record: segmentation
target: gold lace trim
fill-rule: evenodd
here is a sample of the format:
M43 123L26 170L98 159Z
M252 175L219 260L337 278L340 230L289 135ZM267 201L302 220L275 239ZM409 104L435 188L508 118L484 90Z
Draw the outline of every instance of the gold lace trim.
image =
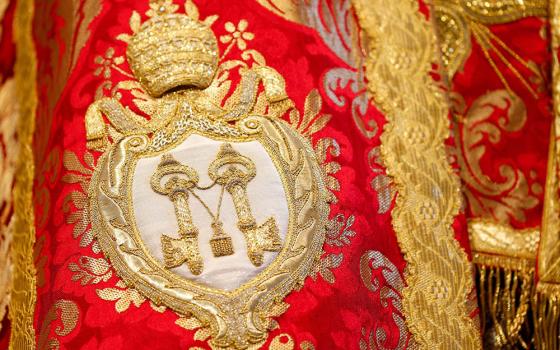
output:
M35 240L34 217L32 198L32 188L34 176L34 161L32 147L32 141L35 124L35 112L37 104L36 83L36 58L32 36L32 22L34 10L33 1L29 0L20 0L17 5L15 22L14 26L17 45L17 59L15 69L18 96L20 108L20 119L18 127L19 140L21 145L18 162L16 183L14 191L14 203L15 225L12 248L12 256L14 264L13 282L9 312L12 330L10 342L10 350L35 348L35 331L33 325L33 316L36 299L36 271L33 258L33 251Z
M469 236L472 250L476 252L492 254L496 254L501 256L530 259L534 260L539 242L540 236L540 230L537 228L524 229L520 230L514 229L508 225L499 224L488 220L475 219L470 221L468 225Z
M454 238L452 222L459 209L460 200L458 180L446 162L444 142L449 132L445 97L430 76L431 64L438 61L438 54L435 36L430 24L419 11L418 0L353 0L360 23L373 46L366 60L366 73L369 83L368 87L379 107L383 110L388 122L382 137L382 154L389 174L393 177L398 193L392 216L397 239L407 262L406 280L407 286L403 291L403 302L407 324L421 349L481 349L479 331L474 320L469 317L466 306L468 294L473 290L472 270L466 255Z

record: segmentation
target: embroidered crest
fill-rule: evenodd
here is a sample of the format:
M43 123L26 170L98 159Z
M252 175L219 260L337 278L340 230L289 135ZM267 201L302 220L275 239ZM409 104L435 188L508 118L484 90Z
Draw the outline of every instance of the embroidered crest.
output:
M327 201L329 195L318 159L308 139L286 122L276 117L291 106L282 76L268 66L255 66L242 72L237 90L238 102L229 109L216 105L206 92L216 75L219 54L215 36L207 25L177 12L173 6L160 6L128 41L127 59L136 78L153 98L153 112L146 118L138 115L115 98L101 98L91 105L86 115L87 148L102 151L90 183L88 196L92 227L101 248L125 283L158 305L163 305L183 315L193 314L211 331L213 346L243 348L262 342L273 322L270 318L283 312L282 299L293 290L311 273L322 251L329 208ZM274 114L260 115L254 112L260 85Z

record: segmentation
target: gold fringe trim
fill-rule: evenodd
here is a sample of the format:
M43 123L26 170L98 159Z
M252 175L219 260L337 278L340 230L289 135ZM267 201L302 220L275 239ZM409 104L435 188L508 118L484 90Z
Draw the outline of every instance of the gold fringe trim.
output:
M18 134L20 147L14 195L14 207L15 223L12 247L12 259L14 266L9 314L12 329L10 343L10 350L35 349L34 311L36 299L36 272L33 256L35 237L34 214L32 196L34 173L34 161L32 144L35 122L35 113L37 105L36 80L36 68L37 64L32 34L32 23L34 11L34 4L32 0L18 0L14 25L17 54L15 71L18 99L20 110L20 119L18 127Z
M485 349L519 348L528 349L531 343L529 312L532 300L534 275L534 259L509 258L501 256L494 256L475 253L473 259L477 268L476 274L477 278L481 324Z
M477 269L477 280L482 329L485 349L523 349L556 350L560 349L560 284L539 282L535 287L535 259L523 259L474 253L474 259Z
M538 283L533 304L533 319L535 326L535 333L534 337L535 347L540 350L556 350L560 348L560 286L554 284Z
M398 192L395 207L392 213L392 224L407 264L405 275L407 286L403 291L403 303L407 325L421 349L481 349L479 329L467 310L468 295L473 291L472 269L466 254L455 239L452 223L459 210L460 200L459 182L447 161L444 144L449 132L448 108L445 96L430 75L433 63L438 63L439 57L434 28L420 11L418 0L353 0L359 22L367 37L370 50L365 65L369 91L374 97L376 105L384 112L387 120L382 137L382 156L388 172L392 176Z

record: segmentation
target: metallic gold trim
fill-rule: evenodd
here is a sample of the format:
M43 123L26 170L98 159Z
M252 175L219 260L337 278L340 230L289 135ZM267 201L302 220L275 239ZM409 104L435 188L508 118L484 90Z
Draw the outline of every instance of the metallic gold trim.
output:
M551 129L547 175L545 187L545 193L541 240L538 253L538 277L539 283L543 282L552 283L560 283L560 200L558 191L559 189L559 170L557 162L560 156L560 146L557 137L557 130L560 130L560 67L558 57L560 46L560 2L557 0L551 1L551 48L553 60L552 67L552 76L553 82L552 86L554 119Z
M540 237L540 230L536 228L517 230L509 226L482 219L470 220L468 224L470 241L472 250L479 253L495 254L501 256L518 258L535 259Z
M403 302L407 324L421 349L481 349L481 344L479 331L475 320L470 317L467 308L468 295L473 289L472 269L466 254L455 239L452 223L459 210L460 200L459 180L446 161L444 143L449 133L448 109L445 97L430 75L433 63L438 63L439 57L433 26L419 10L419 2L415 0L353 0L359 21L370 43L374 43L366 60L366 75L368 79L368 87L377 105L384 113L388 120L382 138L382 154L388 173L392 176L398 192L395 207L392 213L393 227L407 263L406 278L407 286L403 291Z
M489 24L497 24L511 22L523 18L533 16L544 17L548 17L548 0L502 0L498 1L480 0L459 0L460 3L466 14L473 18L480 23Z
M534 338L535 346L540 349L557 349L559 345L558 333L560 318L560 220L559 176L560 142L557 135L560 128L560 64L558 56L560 52L560 0L550 0L551 43L552 61L552 86L554 118L551 129L547 175L545 190L544 208L542 222L541 244L539 246L537 261L538 265L538 271L536 291L533 302L534 326Z
M536 289L536 293L533 297L533 305L532 305L534 329L534 343L536 349L558 349L560 339L558 336L558 332L560 316L560 285L553 283L542 283L538 282Z
M481 323L485 348L495 349L510 348L519 348L528 349L531 337L527 335L529 320L527 315L532 302L534 273L534 259L513 258L474 253L474 260L477 266L477 278L479 286L479 299Z
M33 258L33 250L35 242L34 210L32 196L34 173L34 156L32 148L32 142L35 125L35 113L38 100L36 90L36 57L32 35L32 23L34 11L34 2L30 0L18 0L14 27L17 46L17 59L15 67L15 72L20 111L20 119L18 129L18 135L20 143L20 149L14 193L14 204L15 226L12 247L12 257L14 264L12 295L9 307L9 314L12 330L10 342L10 350L29 349L35 349L35 332L33 322L33 317L36 299L36 271Z
M534 268L535 259L530 259L511 257L497 256L489 254L479 253L473 253L473 263L479 266L495 267L500 268L519 271L530 271Z

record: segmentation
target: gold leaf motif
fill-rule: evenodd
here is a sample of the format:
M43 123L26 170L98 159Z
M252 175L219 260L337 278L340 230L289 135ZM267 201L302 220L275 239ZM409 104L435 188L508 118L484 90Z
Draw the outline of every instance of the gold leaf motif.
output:
M134 33L138 32L138 31L140 28L141 21L139 12L133 11L129 21L129 24L130 28L133 32Z
M136 307L140 307L144 303L146 299L141 295L136 290L132 288L128 288L124 282L120 281L115 284L116 288L105 288L96 290L97 295L102 299L108 301L116 301L115 305L115 309L119 314L129 309L132 304Z
M80 281L81 285L94 284L102 282L106 282L111 278L112 274L109 263L104 258L94 258L86 256L81 256L77 263L72 262L68 266L70 271L74 272L71 279L74 281Z
M56 338L51 336L53 325L54 322L58 320L62 323L62 326L57 326L54 330L55 336L63 337L69 335L76 327L79 317L80 311L76 303L70 300L61 299L57 301L51 306L42 323L41 329L37 343L37 350L59 349L60 345L60 341Z
M332 138L322 138L317 141L314 148L317 157L323 171L323 174L326 186L329 190L328 195L328 201L331 203L337 203L338 200L334 192L336 191L340 191L340 184L338 180L334 175L340 171L341 167L339 163L333 160L327 160L328 158L332 158L340 156L340 147L337 141Z
M332 219L331 219L327 225L326 244L333 246L342 247L350 244L350 239L356 235L356 232L349 228L355 223L355 218L352 214L346 219L343 214L338 214Z
M294 350L295 348L295 343L293 339L289 334L284 333L274 337L270 344L270 345L269 349L274 350Z
M62 208L66 216L67 223L73 225L73 237L81 239L79 243L80 247L87 247L92 245L92 250L98 254L99 248L94 242L93 233L89 227L90 223L89 210L89 201L86 193L88 189L90 179L93 173L93 168L95 167L93 155L86 151L83 156L83 162L79 160L78 156L71 151L65 150L63 157L63 162L64 168L68 171L62 176L62 181L72 184L75 183L80 183L80 189L72 191L65 196Z
M197 330L194 335L194 340L201 341L203 341L207 339L211 336L211 331L207 328L201 328Z
M185 13L191 18L196 21L199 20L199 12L198 8L195 3L191 0L186 0L184 5L185 9Z

